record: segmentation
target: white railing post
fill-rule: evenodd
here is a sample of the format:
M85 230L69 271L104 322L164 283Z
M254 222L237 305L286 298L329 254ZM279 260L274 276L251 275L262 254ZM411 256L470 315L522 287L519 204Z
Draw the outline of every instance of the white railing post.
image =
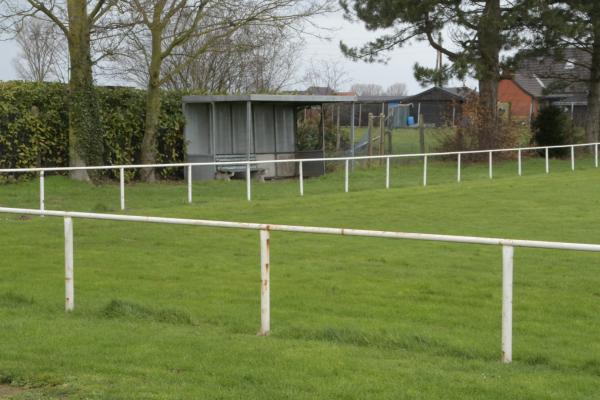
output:
M423 175L423 186L427 186L427 175L428 159L427 155L424 156Z
M462 153L458 153L457 158L457 182L461 182L461 173Z
M251 201L251 172L250 163L247 163L246 166L246 182L247 200L250 201Z
M506 245L502 247L503 267L503 297L502 306L502 363L510 363L512 360L512 316L513 294L513 269L514 247Z
M347 158L345 161L345 178L344 187L345 193L348 193L349 191L349 161Z
M598 144L597 142L594 146L595 160L595 166L597 169L599 165L598 148Z
M268 230L260 230L261 267L261 325L259 335L266 336L270 333L270 234Z
M390 187L390 157L387 157L386 160L386 189L389 189Z
M304 188L303 169L303 163L301 160L299 163L299 180L300 196L303 196L304 194Z
M545 171L547 175L549 172L549 150L547 146L545 149Z
M120 168L120 204L121 210L125 210L125 193L124 174L124 168Z
M64 236L65 258L65 310L69 312L74 310L74 282L73 259L73 225L71 217L64 217Z
M489 154L489 178L492 179L493 179L493 152L490 151Z
M187 166L187 175L188 197L188 203L190 203L191 204L193 200L192 195L193 195L192 190L192 166L191 164Z
M40 210L42 213L45 209L45 175L44 171L40 171L39 182L39 194L40 206ZM43 217L43 215L40 216Z
M574 171L575 169L575 147L573 146L571 146L571 170Z
M518 175L521 176L522 176L522 153L520 148L518 151Z

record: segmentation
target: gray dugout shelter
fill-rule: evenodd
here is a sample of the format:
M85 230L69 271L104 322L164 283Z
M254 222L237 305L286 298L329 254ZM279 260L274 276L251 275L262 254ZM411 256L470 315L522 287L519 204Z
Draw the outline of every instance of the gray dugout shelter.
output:
M247 95L190 96L183 97L183 109L186 120L184 135L187 147L187 162L211 162L227 160L264 160L314 158L324 158L324 148L300 152L296 150L297 110L318 105L323 111L323 104L338 103L351 103L353 107L357 100L356 96L314 95L267 95L251 94ZM297 163L266 163L260 165L266 178L297 176ZM217 169L213 166L198 166L193 168L192 176L194 180L205 180L214 179ZM305 176L318 175L324 173L324 163L306 163L304 170Z

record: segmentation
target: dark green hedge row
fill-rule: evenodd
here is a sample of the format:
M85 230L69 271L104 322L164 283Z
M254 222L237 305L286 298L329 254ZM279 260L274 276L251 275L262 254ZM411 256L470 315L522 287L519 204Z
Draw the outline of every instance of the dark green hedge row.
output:
M48 167L68 165L68 86L58 83L3 82L0 85L0 168ZM97 91L104 146L103 163L107 165L140 163L140 150L143 134L145 114L144 109L145 91L131 88L98 87ZM184 122L181 103L182 93L176 92L164 92L162 100L162 108L157 143L158 163L182 162L184 158L183 126ZM164 169L159 172L163 178L179 178L183 175L181 169ZM114 178L112 173L108 172L103 175L107 178ZM127 176L130 180L136 176Z

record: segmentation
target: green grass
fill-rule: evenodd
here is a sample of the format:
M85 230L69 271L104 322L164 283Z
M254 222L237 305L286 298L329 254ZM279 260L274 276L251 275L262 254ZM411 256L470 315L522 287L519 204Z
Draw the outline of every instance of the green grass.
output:
M392 130L392 150L391 154L400 154L421 153L420 145L419 130L418 126L410 128L397 128ZM425 153L445 151L443 144L448 137L455 134L455 128L449 127L428 127L424 129L425 141ZM531 134L528 125L512 124L512 130L518 133L519 141L518 146L523 147L529 146L531 141ZM366 127L355 127L355 143L360 142L368 130ZM346 136L350 137L350 127L343 127L342 130ZM377 125L373 133L373 137L376 138L380 135ZM374 153L377 153L379 141L374 141ZM584 140L580 132L577 137Z
M521 249L515 251L514 364L500 364L501 282L501 250L495 247L283 233L271 234L272 335L259 338L259 249L257 232L102 221L74 220L76 311L68 316L63 312L63 228L61 219L0 215L0 383L27 388L15 399L442 399L597 399L600 388L600 262L597 254ZM336 173L306 181L306 196L300 199L296 181L269 182L253 186L254 201L246 202L244 182L211 182L194 184L194 205L187 205L185 184L127 185L127 205L130 214L216 219L599 243L600 172L583 156L572 173L567 161L552 160L552 173L546 176L541 159L526 159L523 177L517 177L514 160L495 164L496 180L487 179L487 165L467 164L461 185L455 182L455 163L431 163L428 187L420 187L421 163L401 163L392 168L392 189L385 191L382 168L358 169L351 176L350 193L343 194L343 175ZM47 208L115 212L118 207L118 185L93 186L59 177L47 178ZM0 186L0 206L37 207L37 181Z
M420 153L419 136L419 128L397 128L392 131L392 154L399 154ZM425 152L432 152L439 151L439 147L443 138L454 131L452 128L425 128ZM360 142L367 131L367 127L355 127L355 143ZM372 137L379 137L379 131L376 126ZM350 128L344 126L343 131L349 136ZM373 146L378 146L377 140Z

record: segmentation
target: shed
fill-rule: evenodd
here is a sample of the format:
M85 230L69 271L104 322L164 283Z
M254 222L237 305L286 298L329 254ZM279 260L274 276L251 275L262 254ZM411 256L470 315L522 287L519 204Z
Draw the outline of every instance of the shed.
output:
M186 123L184 135L187 146L187 162L210 162L219 161L220 156L237 156L241 159L265 160L324 157L324 137L318 147L309 151L298 151L296 144L297 120L297 111L308 107L319 106L323 111L323 105L331 103L349 103L353 105L357 100L356 96L314 95L276 95L249 94L245 95L187 96L182 99ZM267 178L296 176L297 164L284 164L268 163L261 165ZM216 171L215 167L196 166L193 171L193 179L198 180L213 179ZM324 172L324 163L308 163L304 168L305 176L318 175Z
M358 96L359 109L358 114L358 126L366 126L368 122L368 114L378 115L381 113L387 116L394 114L396 117L397 122L394 127L406 127L406 119L397 118L402 114L398 112L402 102L408 97L406 96L370 96L364 95L362 96Z
M464 102L468 94L472 93L471 89L464 87L433 87L425 91L407 98L402 101L406 104L412 104L411 113L415 121L419 121L419 115L423 115L425 124L434 125L437 127L448 125L455 125L459 120L462 110L461 106Z

